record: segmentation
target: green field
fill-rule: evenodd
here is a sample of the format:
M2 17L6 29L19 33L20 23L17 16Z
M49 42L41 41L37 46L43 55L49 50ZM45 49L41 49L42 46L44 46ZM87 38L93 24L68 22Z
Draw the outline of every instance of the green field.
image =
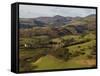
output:
M84 36L80 35L74 35L64 36L59 38L55 38L51 39L52 41L60 43L60 45L58 44L57 43L55 48L35 48L31 49L27 48L21 48L20 51L19 55L20 57L20 71L25 71L25 70L27 71L34 70L32 71L37 70L41 70L56 69L62 69L77 68L92 67L94 67L96 65L95 54L91 54L96 52L95 48L96 42L95 38L95 34L91 33L87 33L89 34L85 34ZM75 40L69 43L72 43L70 44L69 45L62 48L61 46L62 43L62 45L68 40L73 38ZM65 57L66 55L65 59L63 55L63 57L59 57L60 54L65 54L62 51L67 51L69 50L69 54L70 54L67 58L66 54ZM63 50L59 50L61 47L62 49ZM27 67L27 68L24 67L28 66ZM46 43L48 43L47 41ZM68 50L66 50L67 48Z

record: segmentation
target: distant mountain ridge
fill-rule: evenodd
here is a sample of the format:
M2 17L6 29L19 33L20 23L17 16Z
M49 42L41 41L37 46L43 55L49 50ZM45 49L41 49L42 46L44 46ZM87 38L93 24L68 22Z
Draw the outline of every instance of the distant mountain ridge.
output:
M30 18L20 18L20 27L22 28L26 28L30 27L28 28L33 27L38 26L36 27L40 26L38 27L49 26L57 26L55 27L61 26L66 24L72 20L72 17L65 17L58 15L51 17L44 17Z
M73 21L78 20L80 20L84 18L88 18L87 19L91 17L92 18L96 17L95 16L95 14L90 14L92 15L89 15L85 17L66 17L58 15L56 15L52 17L44 17L30 18L20 18L20 28L25 28L38 27L50 26L51 27L58 27L63 26L67 24L69 24Z

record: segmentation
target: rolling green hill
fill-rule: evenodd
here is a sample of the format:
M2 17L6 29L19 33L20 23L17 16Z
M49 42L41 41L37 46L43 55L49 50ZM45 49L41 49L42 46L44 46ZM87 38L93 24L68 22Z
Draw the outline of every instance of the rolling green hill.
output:
M20 28L20 29L19 38L20 36L19 43L19 57L20 63L19 67L20 71L29 71L40 70L57 69L62 69L77 68L92 67L96 67L96 20L95 15L90 15L92 16L87 16L83 18L75 18L70 21L70 22L65 24L60 27L50 27L50 25L45 27L37 27L27 28L25 27L24 29ZM27 19L26 20L27 22Z
M93 66L94 64L95 66L95 60L94 59L90 59L90 60L86 58L84 57L86 56L79 56L72 59L68 61L63 61L58 59L53 56L49 55L42 57L35 62L36 63L31 63L32 65L39 66L35 69L32 70L43 70L56 69L63 69L76 68L89 67Z

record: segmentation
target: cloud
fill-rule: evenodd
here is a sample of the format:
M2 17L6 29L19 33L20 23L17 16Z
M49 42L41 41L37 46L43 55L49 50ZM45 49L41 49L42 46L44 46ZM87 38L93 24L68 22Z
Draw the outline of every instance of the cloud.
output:
M81 8L67 7L60 7L48 6L44 6L30 5L19 5L19 14L20 18L31 18L43 16L51 16L58 15L67 16L65 17L70 16L72 17L79 16L83 17L91 14L96 14L96 10L95 9L85 8Z

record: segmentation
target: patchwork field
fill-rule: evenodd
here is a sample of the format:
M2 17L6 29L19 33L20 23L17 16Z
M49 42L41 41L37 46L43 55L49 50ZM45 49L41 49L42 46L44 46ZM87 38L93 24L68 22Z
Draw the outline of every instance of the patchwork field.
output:
M20 71L28 70L27 71L31 70L35 71L33 70L41 70L56 69L62 69L77 68L92 67L96 66L96 58L95 60L96 54L95 46L96 44L95 35L91 34L86 34L88 35L85 35L82 39L81 36L77 35L73 36L74 35L67 36L63 36L61 39L63 38L65 40L64 42L72 38L76 40L70 44L65 46L62 44L64 44L63 42L57 45L56 43L55 48L54 47L50 48L33 48L35 49L29 48L31 49L25 48L21 48L20 51L20 65L21 63L20 68L21 66ZM59 42L61 41L60 38L56 38L54 39L53 40L53 41L57 41ZM62 51L67 51L63 53ZM27 66L26 70L24 67L26 67ZM68 53L68 55L65 54L66 53ZM65 56L64 58L64 53L65 55ZM60 47L63 46L65 47ZM60 56L61 53L61 58ZM61 49L62 48L64 49ZM62 50L59 50L60 49Z
M96 30L95 17L93 14L92 16L88 16L83 18L73 19L67 24L63 24L61 27L62 22L60 25L58 24L60 27L50 26L49 22L47 27L47 24L43 26L39 26L42 24L40 23L38 27L35 26L26 28L26 24L23 28L22 25L19 32L20 32L19 37L20 35L19 42L19 69L21 72L26 71L43 70L61 69L81 68L96 67Z

